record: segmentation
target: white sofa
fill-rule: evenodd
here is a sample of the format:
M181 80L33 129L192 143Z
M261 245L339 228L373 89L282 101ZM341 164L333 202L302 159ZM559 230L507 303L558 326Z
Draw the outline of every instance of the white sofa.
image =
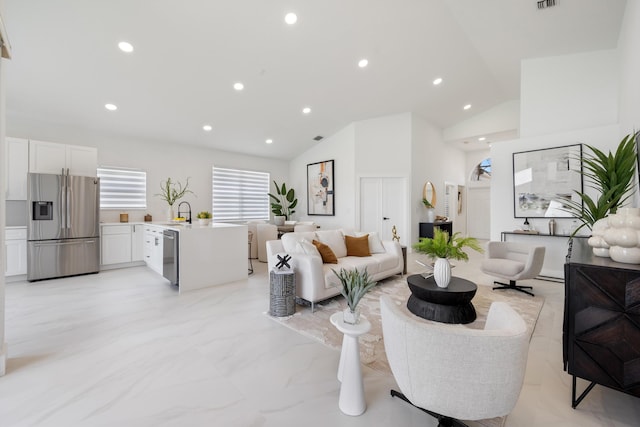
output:
M278 261L277 255L288 254L293 258L290 263L296 274L296 296L311 303L312 311L316 302L324 300L340 294L339 281L331 269L338 271L342 268L350 270L355 269L362 270L366 268L371 278L377 281L391 276L395 274L402 274L403 268L403 257L400 245L394 241L381 241L376 233L369 233L369 248L372 255L362 257L348 256L343 234L355 236L367 234L338 230L322 230L324 231L297 232L284 234L280 240L272 240L266 242L269 272L275 267ZM329 246L336 256L338 264L324 264L320 255L309 246L312 240L317 240Z

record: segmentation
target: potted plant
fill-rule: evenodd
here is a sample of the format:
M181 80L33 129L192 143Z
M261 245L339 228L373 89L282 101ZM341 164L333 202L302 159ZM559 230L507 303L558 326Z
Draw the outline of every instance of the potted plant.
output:
M206 211L202 211L197 214L197 216L200 225L208 225L211 220L212 216L211 212Z
M434 279L439 287L447 287L451 277L451 266L448 259L464 260L468 262L468 255L463 249L467 247L482 253L483 250L476 239L472 237L460 237L458 231L450 237L448 232L444 231L437 227L434 227L434 238L421 238L419 242L412 246L417 252L425 254L435 259L434 269Z
M345 298L348 308L343 311L343 319L345 323L353 324L357 324L359 321L360 310L359 312L358 304L364 295L378 283L369 277L366 267L362 272L356 269L352 270L346 270L342 267L338 273L332 268L333 273L337 276L341 284L341 293Z
M186 183L183 187L179 181L173 182L169 176L166 181L162 182L160 186L162 192L154 195L160 196L163 200L167 202L169 206L167 213L167 220L171 221L174 217L173 207L174 203L185 195L189 193L193 194L193 192L188 189L189 181L188 177Z
M615 153L606 153L592 146L585 144L589 152L585 153L581 159L582 165L580 172L587 182L585 186L599 192L599 196L595 200L584 192L574 191L580 196L580 201L558 200L565 205L564 210L570 213L580 221L581 225L573 231L572 236L584 227L592 230L597 221L605 218L610 214L615 214L618 208L625 204L631 196L631 190L633 186L637 160L636 147L636 141L639 136L640 131L625 136L618 145Z
M427 210L427 222L433 223L435 220L435 209L433 205L428 199L424 198L423 197L422 202Z
M287 189L285 182L280 187L274 180L274 184L276 191L276 195L268 193L272 200L271 205L271 210L274 215L274 221L276 225L284 225L284 221L288 220L293 213L298 201L295 196L295 192L293 188Z

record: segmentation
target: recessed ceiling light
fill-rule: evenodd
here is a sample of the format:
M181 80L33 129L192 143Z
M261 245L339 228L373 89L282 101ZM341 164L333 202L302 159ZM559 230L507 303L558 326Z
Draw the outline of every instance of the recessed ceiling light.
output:
M366 59L362 59L358 62L358 66L361 68L363 68L367 67L368 63L368 60Z
M266 139L265 143L266 142L268 144L274 143L273 142L273 140L271 139Z
M114 111L117 110L118 107L115 105L110 103L106 103L108 104L105 104L105 108L110 111Z
M244 89L244 87L243 83L239 82L236 83L235 82L233 86L236 91L240 91Z
M465 110L469 110L471 108L471 104L467 104L462 108Z
M305 114L310 114L311 110L311 108L310 107L307 107L303 108L302 112Z
M296 14L291 12L286 14L284 19L287 24L292 25L296 23L298 18Z
M129 43L125 41L121 41L123 42L119 42L118 45L119 49L123 51L124 52L129 53L133 52L134 49L132 45Z
M202 127L204 131L207 131L208 132L212 130L212 126L207 124Z
M486 139L486 137L480 137L479 136L478 141L485 141Z
M433 85L440 85L442 83L443 79L439 77L437 78L433 81Z

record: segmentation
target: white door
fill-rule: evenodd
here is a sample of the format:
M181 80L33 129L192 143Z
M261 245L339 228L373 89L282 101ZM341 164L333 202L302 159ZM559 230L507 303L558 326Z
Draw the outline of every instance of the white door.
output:
M392 230L395 226L402 243L406 244L409 233L406 226L406 187L404 178L388 177L369 177L360 179L360 232L377 231L383 240L392 240Z
M469 188L467 194L468 205L472 207L472 212L468 217L467 223L468 227L468 236L476 238L490 240L490 187L485 187L483 188Z

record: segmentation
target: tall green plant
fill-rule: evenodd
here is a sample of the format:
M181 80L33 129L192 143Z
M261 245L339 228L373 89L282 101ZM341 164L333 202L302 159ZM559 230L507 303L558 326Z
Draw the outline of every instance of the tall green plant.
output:
M425 254L435 258L449 258L468 261L468 254L462 249L466 247L482 253L483 251L476 238L470 237L460 237L458 232L454 233L450 239L449 233L434 226L434 238L421 238L419 242L412 246L417 252Z
M189 193L193 194L193 192L188 189L189 183L189 179L188 177L186 183L183 187L179 181L173 182L170 177L166 181L162 182L160 186L162 192L154 195L159 196L164 200L171 206L178 200L184 196Z
M342 267L338 273L332 268L333 273L337 276L341 283L341 293L345 298L347 304L351 311L355 311L356 308L359 302L364 295L378 283L369 277L366 267L364 271L352 270L346 270Z
M272 200L271 205L271 210L274 215L279 216L285 216L288 220L295 211L294 209L297 205L298 200L295 196L295 192L293 188L287 190L285 182L280 187L274 180L274 184L276 191L276 195L268 193Z
M583 155L581 173L586 181L585 186L597 191L599 195L595 200L584 192L573 190L580 197L580 201L560 200L565 206L564 210L570 213L580 221L581 225L575 230L573 234L584 227L591 229L594 223L610 214L615 214L618 208L624 205L632 195L631 191L634 185L634 178L637 165L636 141L640 132L635 132L624 137L619 144L615 152L606 154L602 151L590 145L586 145L589 152Z

